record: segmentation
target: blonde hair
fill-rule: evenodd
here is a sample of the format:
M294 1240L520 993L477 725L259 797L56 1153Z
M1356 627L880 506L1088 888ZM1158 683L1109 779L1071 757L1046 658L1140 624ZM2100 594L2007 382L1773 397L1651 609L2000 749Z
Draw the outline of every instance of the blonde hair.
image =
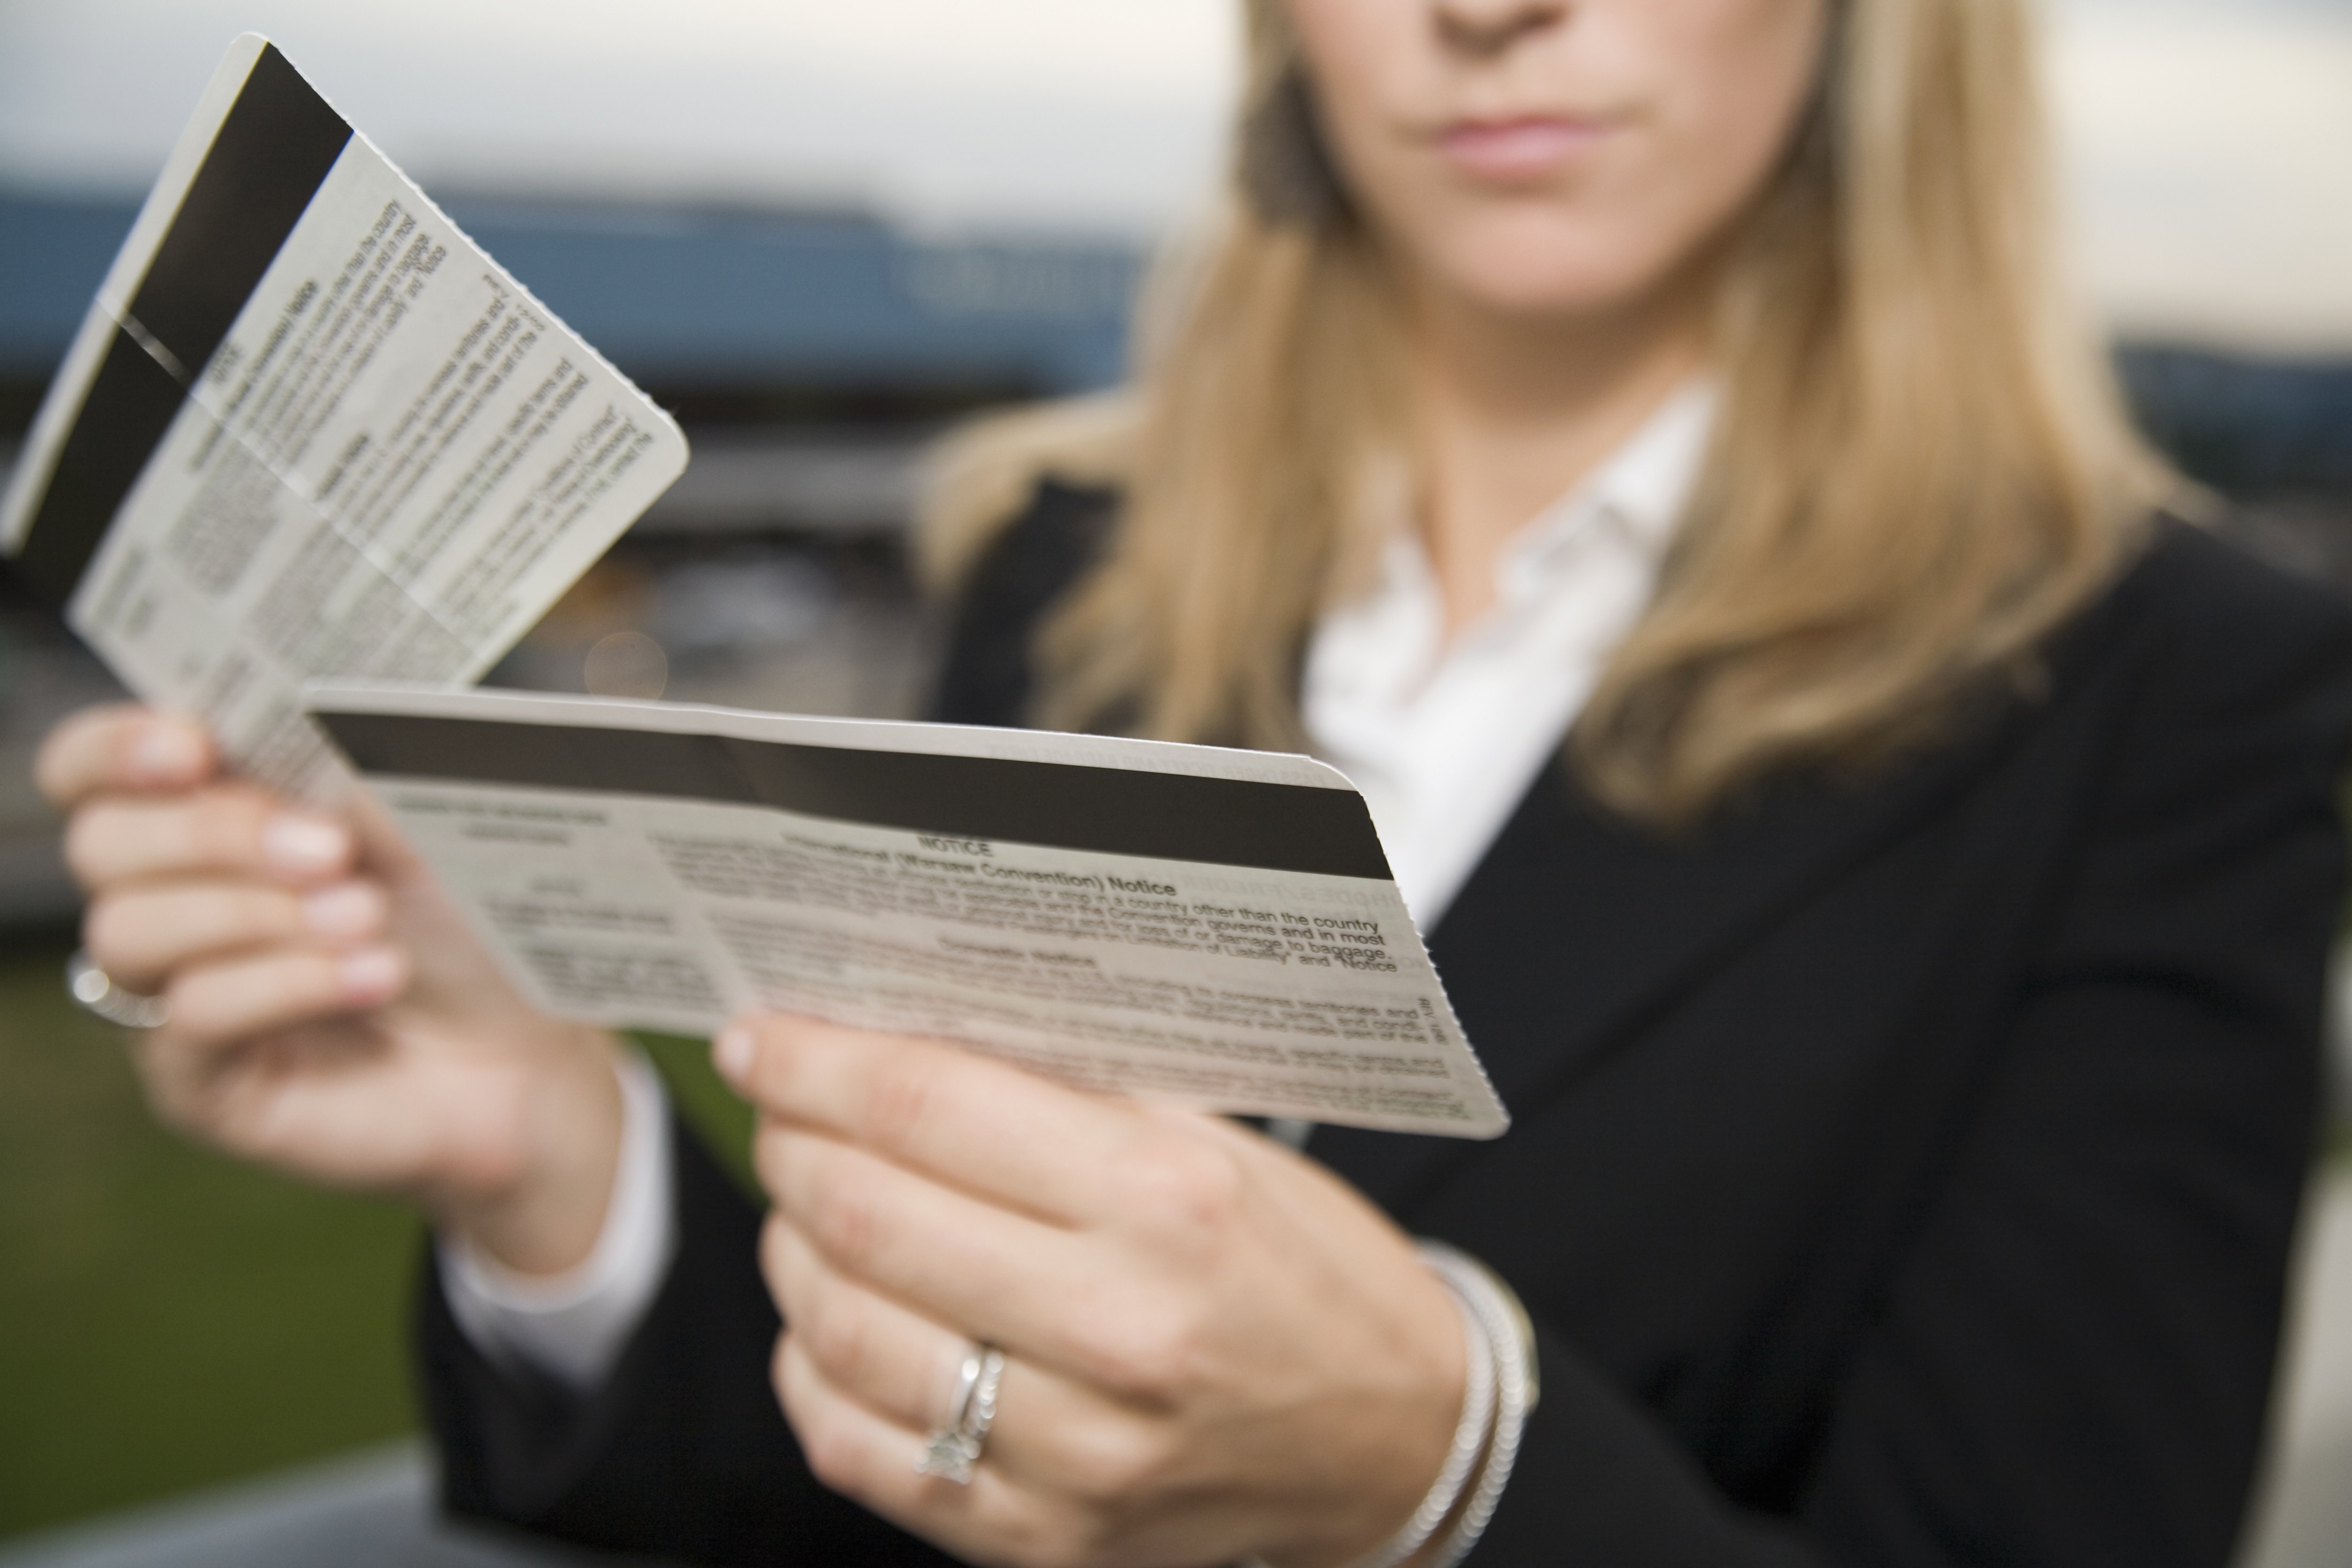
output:
M1646 614L1616 652L1570 737L1570 758L1595 795L1629 815L1664 825L1692 820L1760 776L1790 765L1865 766L1943 733L1973 696L2032 680L2036 646L2113 577L2167 479L2133 435L2094 339L2060 285L2051 241L2029 25L2021 0L1843 0L1816 102L1777 172L1731 237L1715 334L1724 398L1712 448ZM1230 211L1204 245L1167 268L1139 314L1139 378L1119 395L1020 414L974 428L944 454L923 528L925 568L949 585L1045 473L1118 489L1120 515L1102 560L1047 619L1036 641L1036 720L1061 728L1115 721L1142 735L1276 747L1297 746L1297 660L1318 615L1363 587L1392 510L1377 504L1409 453L1400 311L1377 244L1349 213L1314 139L1296 51L1279 0L1249 0L1251 65Z

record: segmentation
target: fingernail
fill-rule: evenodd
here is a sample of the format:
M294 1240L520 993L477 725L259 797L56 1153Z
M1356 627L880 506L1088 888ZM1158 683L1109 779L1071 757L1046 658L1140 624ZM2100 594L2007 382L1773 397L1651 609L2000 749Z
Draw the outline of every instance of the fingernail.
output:
M316 935L335 940L351 940L373 934L382 922L382 900L374 887L363 882L352 882L335 886L310 895L301 901L302 917L308 929Z
M399 987L404 967L397 951L379 946L346 955L337 964L337 979L345 996L352 1001L372 1002L385 1000Z
M199 770L203 760L203 747L194 736L177 725L159 723L149 726L134 743L130 759L132 771L142 781L160 784L186 781Z
M281 870L297 875L314 874L339 867L347 854L348 843L344 830L332 824L289 813L281 813L268 819L262 831L262 847L267 858Z
M713 1041L712 1053L715 1067L724 1079L740 1088L750 1071L755 1052L755 1042L750 1030L742 1026L730 1025L722 1030Z

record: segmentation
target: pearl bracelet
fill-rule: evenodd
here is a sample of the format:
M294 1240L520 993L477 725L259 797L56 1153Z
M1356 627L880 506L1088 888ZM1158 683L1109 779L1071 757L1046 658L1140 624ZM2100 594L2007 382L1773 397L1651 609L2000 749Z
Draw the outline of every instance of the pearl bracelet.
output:
M1496 1356L1475 1308L1423 1243L1423 1256L1447 1286L1462 1316L1467 1368L1462 1408L1450 1450L1434 1483L1406 1524L1386 1543L1355 1563L1352 1568L1396 1568L1417 1553L1454 1513L1487 1444L1496 1408Z
M1539 1375L1532 1325L1516 1294L1494 1273L1470 1256L1438 1243L1423 1241L1418 1247L1423 1258L1445 1281L1475 1319L1492 1353L1496 1366L1496 1408L1484 1463L1467 1501L1462 1505L1452 1528L1424 1568L1454 1568L1483 1536L1513 1470L1526 1423L1539 1399Z
M1421 1258L1447 1288L1463 1317L1468 1365L1462 1411L1449 1452L1435 1481L1412 1517L1394 1536L1349 1568L1397 1568L1424 1550L1450 1518L1454 1523L1423 1568L1454 1568L1482 1537L1510 1475L1527 1419L1539 1394L1532 1328L1516 1295L1494 1274L1469 1256L1443 1244L1424 1240L1416 1245ZM1261 1559L1251 1556L1238 1568L1269 1568Z

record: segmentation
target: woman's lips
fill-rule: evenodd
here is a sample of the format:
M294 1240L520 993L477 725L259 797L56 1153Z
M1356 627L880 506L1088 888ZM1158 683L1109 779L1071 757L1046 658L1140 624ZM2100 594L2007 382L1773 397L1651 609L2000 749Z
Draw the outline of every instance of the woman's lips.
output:
M1441 132L1437 142L1444 157L1461 172L1477 180L1509 183L1540 178L1609 132L1609 121L1562 116L1527 116L1504 121L1456 122Z

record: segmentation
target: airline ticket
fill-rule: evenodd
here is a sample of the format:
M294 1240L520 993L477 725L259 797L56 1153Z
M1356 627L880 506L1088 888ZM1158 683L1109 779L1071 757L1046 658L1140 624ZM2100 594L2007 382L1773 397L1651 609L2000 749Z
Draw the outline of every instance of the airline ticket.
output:
M1214 1110L1467 1137L1495 1137L1508 1120L1461 1030L1394 880L1363 799L1340 773L1305 757L1083 735L785 716L683 705L329 683L310 688L310 709L525 993L550 1012L585 1021L706 1034L749 1007L790 1010L867 1027L947 1037L1073 1084L1173 1098Z
M331 674L465 685L479 678L683 470L688 451L677 426L462 233L258 35L238 38L213 78L74 340L0 500L0 552L142 700L204 718L244 771L292 794L331 795L341 780L298 704L301 679Z

